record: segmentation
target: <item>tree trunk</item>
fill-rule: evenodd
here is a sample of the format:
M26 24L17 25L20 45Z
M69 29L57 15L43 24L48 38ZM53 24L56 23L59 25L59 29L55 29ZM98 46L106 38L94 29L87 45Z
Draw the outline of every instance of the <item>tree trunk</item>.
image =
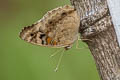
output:
M94 15L94 16L98 14L101 15L103 15L103 17L101 16L98 16L99 20L98 18L97 21L92 20L91 19L95 19L90 17L91 23L90 20L89 23L87 24L92 24L92 26L93 28L97 28L98 30L93 33L86 36L86 34L83 34L83 29L81 29L82 28L86 26L80 27L80 32L82 37L85 38L92 40L90 41L84 41L87 43L90 50L94 58L99 74L101 78L101 80L120 80L120 47L119 47L116 35L112 21L110 15L106 15L105 17L102 13L102 12L106 7L107 9L107 1L105 0L71 0L72 5L75 6L76 9L80 17L81 22L84 18L89 18L89 16ZM99 25L96 25L96 23L99 23ZM90 27L91 25L87 26ZM92 23L91 22L93 21L93 23ZM102 23L99 22L101 21Z

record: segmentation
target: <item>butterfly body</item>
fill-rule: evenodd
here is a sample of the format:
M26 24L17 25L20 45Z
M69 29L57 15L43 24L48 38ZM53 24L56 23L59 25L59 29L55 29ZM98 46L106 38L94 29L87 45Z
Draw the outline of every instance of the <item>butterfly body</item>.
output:
M48 12L47 13L44 17L37 22L33 24L30 26L24 27L24 28L20 34L20 38L30 43L37 45L51 47L55 47L59 48L64 47L66 49L71 47L73 43L77 40L78 36L79 25L80 21L76 11L72 6L65 5L67 6L60 7L52 10Z

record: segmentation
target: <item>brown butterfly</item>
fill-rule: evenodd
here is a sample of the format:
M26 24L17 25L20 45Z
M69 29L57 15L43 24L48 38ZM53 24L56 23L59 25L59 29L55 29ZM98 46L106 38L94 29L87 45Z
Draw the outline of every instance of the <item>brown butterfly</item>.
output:
M75 11L74 7L68 5L64 5L66 6L56 8L52 10L47 12L42 19L41 19L35 23L30 26L24 27L20 33L20 38L26 41L27 42L37 45L44 46L48 47L61 48L63 47L66 51L67 50L72 47L73 43L76 41L78 41L79 31L78 33L80 20L78 15L77 14L76 9ZM60 57L56 68L55 71L57 71L60 64L61 58L62 60L63 52L65 51L63 51ZM52 55L50 56L53 56L57 54L58 52L58 51L56 52Z
M56 8L52 10L47 12L42 19L41 19L35 23L30 26L24 27L24 30L23 28L21 33L20 31L20 38L30 43L37 45L49 47L61 48L62 47L66 49L69 49L78 38L79 32L78 34L79 25L80 21L76 11L74 8L74 7L68 5L64 5L66 6Z

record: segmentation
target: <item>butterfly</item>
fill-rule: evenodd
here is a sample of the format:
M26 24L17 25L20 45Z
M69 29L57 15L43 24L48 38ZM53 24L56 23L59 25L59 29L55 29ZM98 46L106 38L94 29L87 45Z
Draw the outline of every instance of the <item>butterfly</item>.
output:
M30 26L24 27L20 33L20 38L26 41L27 42L37 45L49 47L60 48L64 48L66 50L72 47L73 43L78 39L79 32L78 29L79 31L79 26L80 20L78 15L77 12L73 6L65 5L66 6L56 8L52 10L47 12L40 20Z
M49 47L58 48L64 48L66 50L70 49L75 41L78 41L79 31L79 26L80 20L78 15L77 12L74 7L68 5L64 5L66 6L56 8L52 10L47 12L43 17L43 18L38 21L30 26L24 27L20 33L20 38L26 41L27 42L37 45ZM63 51L60 57L57 65L55 69L55 71L57 71L61 61L64 51ZM52 56L56 55L59 52L55 52Z

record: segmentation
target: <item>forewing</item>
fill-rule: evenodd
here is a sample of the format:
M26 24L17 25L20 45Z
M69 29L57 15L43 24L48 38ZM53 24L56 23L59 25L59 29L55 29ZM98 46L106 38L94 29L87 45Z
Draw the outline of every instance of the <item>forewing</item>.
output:
M64 30L69 29L69 28L75 32L76 31L76 33L75 34L71 35L73 36L72 38L75 38L74 37L74 35L75 37L77 32L78 33L78 26L79 26L78 23L79 21L77 17L77 14L74 8L70 6L67 5L67 6L57 8L47 12L44 17L34 24L30 26L26 27L24 27L24 30L23 28L20 34L20 38L30 43L43 46L58 47L63 47L68 46L63 43L64 41L61 43L60 43L62 40L58 40L59 36L59 35L57 35L56 36L57 32L62 33L61 31ZM72 16L73 18L73 23L76 24L78 25L76 25L71 24L67 23L71 26L69 27L64 25L67 25L66 21L64 24L65 18L67 21L68 23L71 18L72 21L71 17L70 19L66 19L70 17ZM75 40L73 39L73 41L71 40L72 41L68 43L71 44L72 44L72 42ZM62 34L63 36L63 37L60 35L63 38L65 37L64 35L67 33L63 34ZM68 32L68 36L70 36L70 34L72 33ZM70 39L66 37L66 38L64 40L66 39ZM72 13L72 15L68 15L70 14ZM62 28L63 29L59 28L62 27ZM74 27L71 27L72 26Z

